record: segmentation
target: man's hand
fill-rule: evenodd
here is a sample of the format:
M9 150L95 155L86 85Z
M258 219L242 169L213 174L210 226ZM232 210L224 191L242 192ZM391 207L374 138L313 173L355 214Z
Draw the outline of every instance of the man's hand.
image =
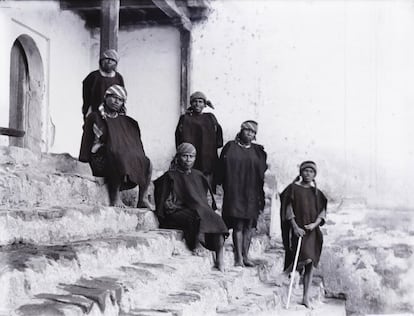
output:
M295 218L293 218L290 220L294 234L298 237L303 237L306 233L306 231L298 226L295 220Z
M308 224L304 226L306 230L311 231L315 229L318 225L317 223L312 223Z
M303 237L306 233L307 232L298 226L294 226L293 229L294 234L298 237Z

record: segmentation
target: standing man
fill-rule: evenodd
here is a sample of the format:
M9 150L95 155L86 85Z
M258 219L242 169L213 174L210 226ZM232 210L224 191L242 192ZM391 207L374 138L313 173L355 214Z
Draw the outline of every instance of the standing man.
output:
M99 62L99 69L92 72L83 80L83 102L82 111L84 119L92 112L98 112L98 107L103 103L105 92L107 89L113 85L118 85L124 87L124 81L122 75L116 71L119 60L119 56L116 50L112 49L108 49L101 54Z
M190 143L196 148L197 154L194 168L202 172L207 178L215 193L215 181L212 180L215 173L218 162L218 158L217 149L223 147L223 133L221 127L213 113L202 113L206 106L214 108L203 92L197 91L190 96L190 105L185 114L181 115L175 132L176 148L183 142Z
M223 219L229 229L234 229L232 234L235 257L234 266L243 266L252 267L256 264L249 257L249 251L254 228L256 228L259 215L263 210L265 205L265 197L263 188L264 184L264 175L267 168L267 155L263 146L252 142L256 139L256 134L258 130L258 122L249 119L241 124L240 132L236 136L235 140L228 141L220 154L219 169L217 176L218 183L222 185L224 194L223 199L222 213Z
M281 194L281 220L282 238L285 251L285 257L284 270L290 272L293 268L295 253L298 246L298 238L302 236L301 248L299 253L297 271L304 271L303 278L303 297L302 304L311 309L311 304L309 296L309 291L312 281L314 270L318 265L322 249L323 241L323 237L320 226L324 225L326 219L327 199L323 193L317 188L315 179L317 172L317 167L314 161L305 161L300 164L299 170L300 174Z

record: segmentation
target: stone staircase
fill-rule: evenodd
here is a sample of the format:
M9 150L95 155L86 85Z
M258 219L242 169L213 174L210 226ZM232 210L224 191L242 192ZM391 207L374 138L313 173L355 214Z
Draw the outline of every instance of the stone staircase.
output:
M194 255L186 249L179 231L158 229L155 216L150 210L131 208L119 209L107 206L106 191L102 183L90 175L89 167L66 155L48 155L36 156L27 150L11 147L0 147L0 315L122 315L126 316L175 315L345 315L344 301L325 298L321 278L315 278L312 295L315 309L309 310L298 304L301 298L301 285L294 290L289 311L284 309L289 281L287 276L281 274L283 255L281 245L263 234L254 236L251 248L251 255L258 265L253 268L234 267L231 238L227 239L225 247L225 274L212 269L213 261L211 253L207 251ZM125 198L133 201L132 194Z

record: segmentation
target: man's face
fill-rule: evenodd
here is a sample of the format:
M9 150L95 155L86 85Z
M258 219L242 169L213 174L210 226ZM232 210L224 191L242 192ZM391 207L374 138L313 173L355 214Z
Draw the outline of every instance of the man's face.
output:
M248 144L249 144L254 140L256 133L256 132L251 129L242 129L240 135L240 137L243 143Z
M195 113L201 113L206 106L204 99L200 98L197 98L192 100L191 105Z
M192 168L195 162L196 156L196 154L190 153L183 153L179 155L178 160L178 161L180 165L184 170L188 170Z
M104 72L109 73L116 70L117 65L117 61L113 59L108 58L104 58L100 60L100 64L101 68Z
M315 171L311 168L307 167L309 168L304 168L301 172L301 176L304 182L309 183L313 181L316 175Z
M105 100L107 107L113 111L118 112L122 107L124 103L124 99L112 94L106 96Z

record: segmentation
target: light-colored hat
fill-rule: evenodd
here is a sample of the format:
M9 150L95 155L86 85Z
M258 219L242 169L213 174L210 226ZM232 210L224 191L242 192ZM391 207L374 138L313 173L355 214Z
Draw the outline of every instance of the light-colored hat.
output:
M247 120L241 124L241 130L246 129L248 129L254 131L256 134L258 130L258 123L256 121L252 120Z
M184 143L186 142L182 143L177 147L177 154L196 154L196 148L190 143Z
M105 59L110 59L115 60L118 64L119 60L119 56L116 50L112 49L107 49L101 54L100 59L100 60Z
M213 109L214 109L214 107L209 99L208 101L206 96L203 92L197 91L190 95L190 104L191 104L193 100L198 99L203 99L206 105Z
M115 95L124 100L124 102L126 101L127 97L127 93L125 88L119 85L112 85L112 86L108 88L105 92L105 97L108 95Z

